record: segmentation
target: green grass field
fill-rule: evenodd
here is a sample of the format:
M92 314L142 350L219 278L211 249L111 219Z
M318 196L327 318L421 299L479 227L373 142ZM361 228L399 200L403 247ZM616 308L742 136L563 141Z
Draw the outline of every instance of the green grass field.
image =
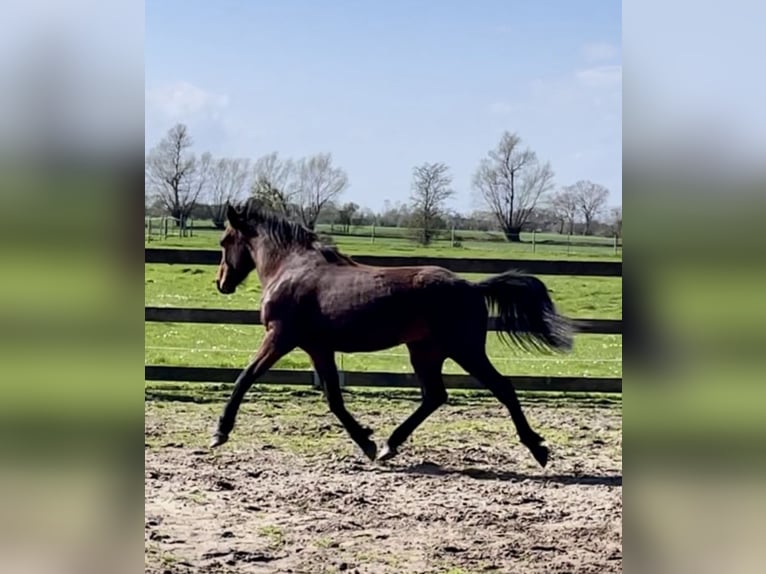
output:
M242 367L258 346L264 334L262 326L149 323L145 326L145 364ZM525 352L507 346L493 333L488 334L488 354L500 371L506 374L589 376L622 376L622 336L594 335L577 335L573 354L548 356ZM145 305L151 306L258 309L261 292L257 278L253 276L232 296L218 294L214 284L215 266L161 265L146 264L145 269ZM531 246L482 241L465 241L462 247L451 247L447 241L428 247L421 247L406 239L380 238L373 244L366 238L335 236L334 241L342 251L351 255L369 254L382 255L424 255L440 257L531 259L566 259L575 255L566 253L566 246L552 246L546 251L538 244L536 253L531 253ZM620 318L622 311L622 286L620 278L542 276L560 310L571 318ZM405 347L398 347L388 351L365 354L338 354L338 364L344 370L407 372L411 371ZM163 247L216 249L220 232L203 230L185 238L171 237L146 243L146 247ZM580 247L576 259L620 260L609 247ZM309 359L300 351L295 351L282 359L275 368L311 369ZM447 363L445 372L458 373L462 372L455 364ZM463 275L474 281L483 277L479 275Z

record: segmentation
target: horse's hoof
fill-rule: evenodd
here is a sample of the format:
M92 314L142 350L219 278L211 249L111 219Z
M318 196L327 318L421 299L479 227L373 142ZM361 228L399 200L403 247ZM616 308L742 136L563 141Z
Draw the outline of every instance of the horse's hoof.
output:
M391 459L395 457L398 453L397 448L391 448L387 442L381 450L378 456L377 461L386 461Z
M549 448L543 443L539 443L535 445L528 448L538 463L539 463L544 469L548 461L549 455Z
M359 445L362 450L369 460L375 461L377 456L377 446L375 442L369 440L364 443Z
M228 435L219 433L216 433L213 437L209 445L210 448L215 448L227 442L228 438Z

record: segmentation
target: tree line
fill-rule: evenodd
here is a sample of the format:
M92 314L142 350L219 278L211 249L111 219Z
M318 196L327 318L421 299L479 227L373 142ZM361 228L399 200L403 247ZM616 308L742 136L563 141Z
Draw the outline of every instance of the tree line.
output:
M351 202L341 203L340 199L350 184L346 172L333 164L332 154L322 153L298 159L282 158L276 151L252 161L248 158L213 158L209 152L197 156L193 150L193 141L186 125L177 123L145 157L145 196L147 211L170 215L180 224L190 217L208 217L219 227L225 226L226 205L253 196L273 210L298 220L311 229L322 223L337 225L347 232L354 225L372 224L411 228L413 239L427 245L442 231L450 227L488 231L500 229L508 241L520 241L520 233L525 230L556 231L560 233L584 233L621 234L621 206L604 213L609 189L586 179L555 190L554 173L549 161L543 162L515 133L505 132L498 143L479 163L472 180L472 190L481 209L465 216L449 209L448 202L455 194L449 167L442 162L426 162L412 168L411 194L408 203L392 205L387 200L380 214Z

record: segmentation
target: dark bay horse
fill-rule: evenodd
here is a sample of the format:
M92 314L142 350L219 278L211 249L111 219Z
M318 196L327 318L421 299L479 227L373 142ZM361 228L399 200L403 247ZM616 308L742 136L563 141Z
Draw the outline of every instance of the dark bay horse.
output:
M488 312L496 309L503 333L520 346L543 351L571 349L572 339L568 321L557 313L545 285L535 277L509 271L474 284L441 267L378 267L361 265L332 247L322 244L313 231L262 209L252 200L240 207L228 206L228 225L220 241L223 253L215 282L220 293L229 294L255 269L262 286L261 320L267 333L252 362L241 372L222 414L210 447L226 443L243 397L254 382L286 354L298 347L308 354L323 385L328 406L369 460L389 460L420 424L448 400L441 373L444 361L449 357L486 386L509 411L520 440L543 467L547 462L549 452L543 438L529 426L513 387L492 365L485 353ZM335 352L369 352L387 349L404 343L408 347L411 363L421 385L422 403L391 435L379 453L371 429L361 426L344 405L335 359Z

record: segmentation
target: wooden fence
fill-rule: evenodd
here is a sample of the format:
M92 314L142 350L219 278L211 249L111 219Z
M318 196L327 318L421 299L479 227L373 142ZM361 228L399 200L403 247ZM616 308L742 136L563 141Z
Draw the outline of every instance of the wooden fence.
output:
M499 273L512 269L538 275L593 276L601 276L622 277L622 262L608 261L533 260L483 259L389 256L359 255L352 258L356 261L366 265L395 266L424 265L437 265L459 273ZM145 248L145 263L201 265L218 265L221 259L221 252L213 250Z
M539 275L597 276L622 277L622 262L480 259L409 257L356 256L355 260L363 264L387 266L412 265L438 265L459 273L499 273L512 268ZM234 310L166 307L145 307L145 322L243 324L260 325L260 310ZM622 389L622 378L582 377L507 376L519 390L550 391L599 392L619 393ZM152 381L218 382L233 382L241 370L234 368L145 365L145 379ZM145 251L145 263L201 265L218 265L221 252L213 250L147 249ZM413 374L395 373L342 371L340 375L343 386L418 388L418 383ZM314 371L276 370L270 371L260 379L262 383L314 386L318 383ZM622 321L603 319L573 319L574 325L578 333L622 334ZM473 377L465 375L443 375L448 388L483 388ZM497 330L496 318L489 318L489 330Z

